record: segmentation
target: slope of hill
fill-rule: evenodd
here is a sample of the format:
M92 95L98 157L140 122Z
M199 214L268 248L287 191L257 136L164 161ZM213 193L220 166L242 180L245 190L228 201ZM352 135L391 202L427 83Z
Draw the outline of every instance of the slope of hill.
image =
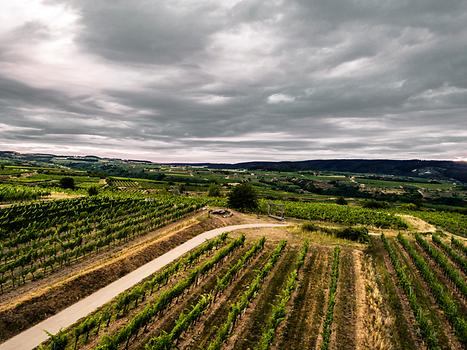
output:
M204 165L213 168L243 169L258 170L295 171L306 170L359 173L370 173L401 176L413 176L430 178L435 179L451 179L467 183L467 162L423 160L388 160L342 159L328 159L326 160L286 161L272 162L248 162L232 164L215 164L209 163Z

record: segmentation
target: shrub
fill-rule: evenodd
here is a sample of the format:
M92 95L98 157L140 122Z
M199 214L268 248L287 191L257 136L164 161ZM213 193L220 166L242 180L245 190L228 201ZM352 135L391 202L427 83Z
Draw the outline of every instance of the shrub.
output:
M221 195L221 191L219 185L213 183L213 184L210 185L208 191L208 196L213 197L220 197Z
M409 210L419 210L420 206L414 203L408 203L406 204L401 205L402 208Z
M336 199L336 204L343 205L347 205L348 203L346 199L343 197L341 196Z
M302 224L302 228L303 230L311 232L320 230L320 227L312 223L309 222L307 223Z
M74 179L70 177L64 177L60 179L60 185L62 188L69 189L73 189L75 186Z
M89 196L93 196L98 194L98 188L96 186L92 186L88 188L88 194Z
M347 239L355 241L362 243L366 243L369 242L369 236L368 229L365 227L347 227L345 228L336 232L336 237L341 238Z
M364 208L375 209L379 209L386 208L389 206L387 202L374 200L366 200L368 201L364 201L362 205Z

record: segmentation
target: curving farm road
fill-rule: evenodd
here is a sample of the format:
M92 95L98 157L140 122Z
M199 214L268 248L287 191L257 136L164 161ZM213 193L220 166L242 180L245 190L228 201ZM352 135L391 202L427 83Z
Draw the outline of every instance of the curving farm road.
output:
M202 233L155 259L83 299L45 320L0 344L0 350L28 350L33 349L46 340L48 336L45 331L55 334L61 329L67 328L80 319L86 316L118 295L156 272L194 248L198 246L207 240L216 237L222 233L236 230L252 228L282 227L288 225L282 224L274 224L258 223L256 224L249 224L235 225L218 228Z

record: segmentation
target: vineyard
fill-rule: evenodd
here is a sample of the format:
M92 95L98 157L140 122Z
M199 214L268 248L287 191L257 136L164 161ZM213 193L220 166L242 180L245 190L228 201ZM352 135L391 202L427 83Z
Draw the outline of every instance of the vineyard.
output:
M283 204L286 216L309 220L318 220L334 222L350 225L360 224L373 226L381 228L388 228L403 229L407 228L407 224L398 217L390 213L382 212L358 207L342 206L335 204L293 202L290 201L286 202L276 202L279 204ZM262 205L263 212L267 213L267 204L263 200Z
M0 185L0 202L12 202L22 200L30 200L40 198L40 197L49 195L50 193L49 191L35 187L24 186L18 185L13 186L9 185Z
M128 179L109 178L108 180L107 178L107 183L109 186L117 189L126 191L131 192L135 192L139 190L140 190L140 185L137 181L133 181Z
M464 254L460 252L459 246L450 246L434 234L433 242L417 233L414 240L409 239L403 235L399 234L396 239L387 239L384 235L380 238L385 251L381 253L390 257L385 263L387 268L394 271L393 279L401 297L401 305L407 304L405 311L411 316L406 323L413 317L415 321L414 329L411 335L406 335L414 348L417 348L417 344L422 343L429 349L461 349L467 347L467 315L465 275L461 265L454 261L449 253L456 254ZM421 335L418 340L416 334Z
M340 249L327 248L310 245L308 241L302 243L287 240L271 241L263 237L248 240L244 234L228 235L224 234L200 246L185 256L119 296L70 328L52 337L45 346L56 349L134 349L138 348L153 349L187 348L208 349L245 349L247 345L259 349L266 349L289 341L280 330L293 325L294 317L299 316L300 310L290 310L290 302L298 303L297 294L306 290L317 295L324 292L304 273L318 268L317 277L327 281L326 276L330 276L329 282L334 286L332 296L322 295L314 308L323 316L311 325L318 330L323 322L328 325L309 341L322 344L323 350L330 342L332 319L329 305L340 304L336 297L339 287L337 282L338 276ZM308 327L304 319L302 327Z
M453 212L429 211L414 211L410 213L421 218L432 224L437 226L448 231L462 236L467 237L467 223L466 216L462 214Z
M131 198L86 197L82 198L11 206L0 210L0 291L4 291L43 277L65 266L69 265L90 255L127 241L163 226L182 217L204 205L205 201L189 198L173 198L167 197L149 201Z
M401 235L394 237L373 237L366 254L357 245L341 246L324 246L313 241L312 234L308 238L284 234L285 239L269 239L258 234L237 234L221 235L207 242L116 298L73 326L50 338L43 348L52 349L210 349L321 349L463 349L467 345L465 275L460 264L449 255L447 247L461 258L466 258L464 243L454 239L452 243L445 239L417 234L411 238ZM360 290L356 281L363 284Z

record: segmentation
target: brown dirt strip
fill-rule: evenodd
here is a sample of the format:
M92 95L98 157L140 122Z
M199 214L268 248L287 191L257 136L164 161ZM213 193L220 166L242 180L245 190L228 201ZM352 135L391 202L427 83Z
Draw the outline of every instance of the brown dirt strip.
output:
M413 284L417 299L423 310L426 310L435 330L437 331L437 335L441 349L450 349L459 350L463 349L455 335L450 324L442 311L438 305L429 287L423 279L409 255L398 241L394 239L394 247L396 247L400 257L407 267L406 271L408 275L410 275L412 284ZM411 242L415 248L415 242Z
M258 294L237 322L233 332L224 347L225 350L238 349L245 350L253 347L261 336L264 323L267 320L272 308L272 303L275 297L280 291L280 289L290 269L293 268L293 263L296 251L289 246L284 249L280 259L263 282L262 286Z
M355 271L352 251L348 249L342 248L340 257L339 268L339 277L337 286L336 303L334 311L333 328L331 338L330 349L342 349L344 350L356 348L356 301L355 278Z
M191 328L188 332L183 335L183 339L176 345L181 349L197 349L201 350L206 349L210 341L215 338L218 327L223 324L230 310L230 306L236 301L249 285L255 274L255 270L264 264L267 260L272 249L265 247L261 253L244 269L237 278L221 295L217 296L214 304L209 311L202 316L195 326Z
M0 312L34 297L46 293L52 288L65 283L71 279L95 269L100 268L114 262L139 253L143 253L147 246L152 244L157 240L163 237L167 237L183 231L193 236L197 234L213 228L244 223L255 223L254 218L240 213L234 212L233 216L227 218L211 215L205 211L199 209L199 211L189 214L186 217L146 234L131 239L125 242L110 246L96 254L92 254L80 259L71 265L58 269L52 274L38 280L29 282L5 293L0 294ZM265 222L272 222L267 218L261 217L261 220Z
M28 289L16 296L6 293L12 297L6 300L0 307L0 341L6 340L37 323L55 314L61 310L152 260L200 233L216 227L225 226L224 221L218 218L212 218L201 221L196 220L198 215L170 225L153 233L142 242L137 240L130 243L129 248L116 251L112 254L106 253L103 257L91 259L91 263L85 262L65 271L61 271L40 283L39 287L35 290ZM50 285L43 285L49 281Z
M394 326L394 319L390 314L377 282L377 277L374 262L370 256L358 251L354 251L356 275L357 313L357 323L356 327L357 333L357 349L374 350L389 350L394 349L391 333Z
M287 313L287 315L282 328L277 330L277 340L271 349L310 349L314 348L320 325L320 322L312 322L315 315L324 313L324 291L328 284L328 279L326 273L328 269L328 258L330 250L317 246L313 246L310 250L312 254L308 259L301 272L302 276L297 289L292 298L292 302ZM321 321L321 317L316 319Z
M390 313L394 318L394 322L393 326L390 330L393 347L394 349L415 350L426 350L426 347L419 335L414 316L406 296L399 286L397 277L393 266L380 238L375 237L372 242L368 252L375 257L376 276L380 276L378 282L378 286L382 293L384 298L387 302L387 304Z
M365 335L365 330L364 323L367 317L370 317L370 314L366 312L369 306L368 304L370 301L365 290L368 285L364 274L363 261L363 253L359 251L353 251L354 261L355 288L356 306L356 322L355 326L356 336L356 348L363 348L363 346Z

